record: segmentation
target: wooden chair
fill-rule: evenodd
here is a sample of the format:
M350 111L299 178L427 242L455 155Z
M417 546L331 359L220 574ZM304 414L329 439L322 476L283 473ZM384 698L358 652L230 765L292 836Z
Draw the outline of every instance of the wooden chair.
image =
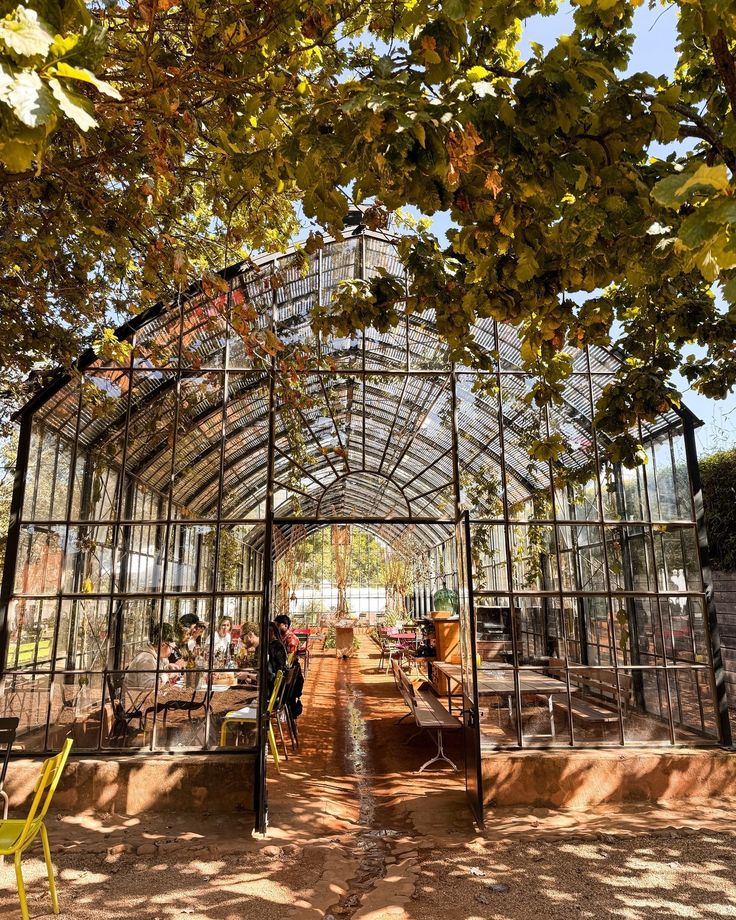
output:
M73 743L71 739L67 739L60 753L44 762L31 806L25 820L3 820L0 824L0 855L14 857L15 869L22 920L29 920L28 908L21 867L21 855L33 842L40 832L48 877L53 913L58 914L59 908L47 831L44 821L65 766Z
M251 705L227 713L222 723L220 733L220 748L224 747L226 742L228 725L256 725L258 717L257 705ZM278 751L271 717L277 702L284 677L284 672L280 670L277 673L272 692L268 702L267 711L269 717L268 742L277 772L280 772Z

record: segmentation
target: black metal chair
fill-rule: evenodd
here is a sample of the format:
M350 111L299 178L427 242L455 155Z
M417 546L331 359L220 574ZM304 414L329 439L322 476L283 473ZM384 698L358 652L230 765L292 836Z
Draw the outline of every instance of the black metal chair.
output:
M8 796L4 789L4 785L11 752L15 740L19 722L19 718L15 717L5 717L0 719L0 796L3 800L3 820L7 820L9 803Z
M144 730L145 722L145 713L141 700L130 701L126 706L125 672L106 672L105 677L109 701L112 707L113 723L109 736L110 740L121 738L124 747L127 743L128 736L131 731L137 734ZM138 728L134 730L130 723L137 720Z

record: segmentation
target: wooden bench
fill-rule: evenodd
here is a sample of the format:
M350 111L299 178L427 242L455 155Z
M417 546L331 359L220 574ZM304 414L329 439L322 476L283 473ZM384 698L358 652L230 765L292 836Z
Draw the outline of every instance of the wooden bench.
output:
M569 672L570 685L579 688L585 696L575 696L570 698L569 710L571 715L590 725L594 725L602 729L608 725L619 723L619 707L626 714L631 698L633 682L629 675L619 673L617 685L616 672L612 669L601 669L575 666ZM565 696L552 700L554 710L568 712L568 698ZM550 670L560 669L554 676L562 676L560 672L565 669L565 661L558 659L551 659L549 663Z
M456 765L443 753L443 730L455 730L461 728L461 721L456 717L451 715L434 693L425 687L417 688L394 659L391 664L393 675L400 693L410 711L400 721L412 715L420 731L426 731L436 738L437 748L436 754L419 768L418 772L422 772L429 766L436 762L445 761L456 771Z

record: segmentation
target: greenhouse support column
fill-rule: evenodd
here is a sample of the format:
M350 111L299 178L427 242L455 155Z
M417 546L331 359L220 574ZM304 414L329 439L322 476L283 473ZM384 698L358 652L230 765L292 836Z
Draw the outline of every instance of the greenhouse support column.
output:
M635 599L627 596L624 601L629 629L629 652L632 666L641 665L641 645ZM625 591L634 591L634 567L627 524L621 523L621 548L622 570ZM620 463L614 466L614 477L616 508L623 522L627 519L626 501ZM632 686L636 705L643 711L647 711L642 672L638 670L631 670ZM656 634L653 638L653 653L656 661ZM642 544L646 555L645 536L642 531ZM663 653L665 653L663 636ZM604 529L604 541L606 536Z
M8 645L8 629L9 609L14 589L24 496L31 437L31 415L24 415L21 421L11 504L9 526L6 543L5 560L2 583L0 590L0 675L4 674Z
M710 553L706 528L701 479L692 416L683 412L683 429L688 475L693 503L703 581L705 588L706 617L712 664L716 706L721 744L732 747L732 738L726 691L726 676L722 655L710 560Z

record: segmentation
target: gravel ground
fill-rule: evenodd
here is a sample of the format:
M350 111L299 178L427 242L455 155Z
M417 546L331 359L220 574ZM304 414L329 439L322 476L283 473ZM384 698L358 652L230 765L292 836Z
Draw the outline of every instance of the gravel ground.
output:
M267 840L252 839L252 822L244 815L173 814L54 816L48 820L63 916L72 920L183 920L477 920L694 918L736 917L736 837L722 831L730 829L736 803L712 800L609 811L557 812L545 809L493 809L483 836L473 827L465 801L462 774L443 771L419 776L415 771L432 746L404 745L405 727L395 725L403 710L398 695L378 692L387 680L369 660L337 665L331 656L316 657L307 687L302 748L269 783L271 825ZM52 917L40 846L23 857L32 920ZM0 920L19 920L13 865L0 865Z
M425 849L388 859L379 900L365 916L375 920L402 918L409 920L476 920L527 920L532 917L562 918L709 918L736 917L736 849L731 835L708 833L673 837L669 835L583 841L490 843L478 840L458 847ZM272 920L348 915L353 911L321 908L312 902L316 882L323 881L337 889L346 881L335 864L335 878L330 878L330 858L344 850L344 841L317 841L304 847L267 845L217 857L217 849L231 850L237 843L224 840L205 848L195 845L167 854L163 843L154 856L139 857L134 853L105 855L89 851L63 852L56 858L62 914L75 920L117 920L121 918L190 918L194 920ZM31 855L23 862L33 920L51 917L42 861ZM9 920L19 917L10 864L0 869L0 916ZM392 891L408 877L414 884L408 902L392 897Z

